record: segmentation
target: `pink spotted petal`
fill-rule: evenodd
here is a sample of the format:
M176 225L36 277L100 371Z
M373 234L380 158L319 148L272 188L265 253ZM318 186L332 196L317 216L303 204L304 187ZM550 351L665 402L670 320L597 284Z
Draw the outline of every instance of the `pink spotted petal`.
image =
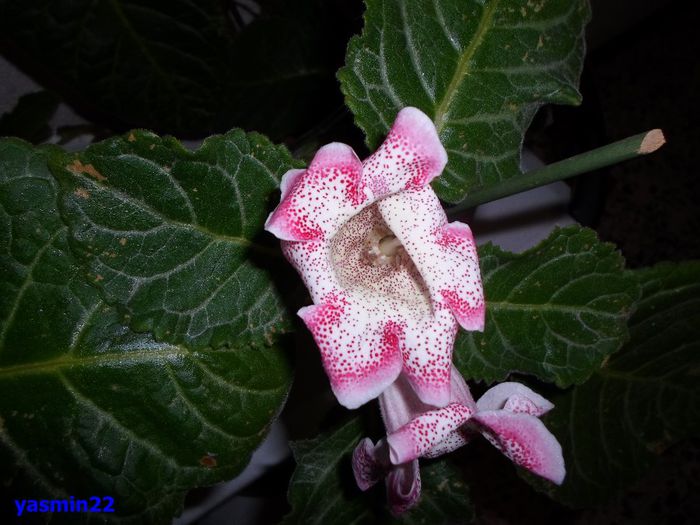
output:
M434 408L422 402L417 396L405 375L401 374L391 385L387 387L379 398L380 409L383 421L388 434L391 434L408 423L415 418L426 412L434 409Z
M389 321L376 327L367 322L366 314L360 311L341 297L329 296L321 304L304 307L298 312L311 332L320 350L323 364L330 381L331 387L339 402L347 408L354 409L376 397L394 381L401 371L402 361L400 348L401 338L401 327Z
M561 446L556 439L539 419L528 414L507 412L503 410L483 411L474 415L471 421L477 424L484 437L516 464L529 470L534 473L559 485L563 482L565 475L565 469Z
M279 205L267 219L265 229L282 240L293 241L303 241L324 239L334 234L343 222L356 213L367 199L361 184L362 164L352 148L342 143L332 143L320 148L308 168L302 173L294 171L288 174L287 180L282 180L282 199Z
M283 252L293 266L298 270L310 292L315 305L301 310L300 314L311 331L320 350L324 366L339 402L349 408L355 408L376 396L396 378L401 370L408 328L420 323L430 323L430 306L412 264L399 267L366 264L364 255L366 233L385 226L376 207L369 207L353 217L331 241L283 242Z
M437 443L423 454L423 457L428 458L435 458L451 452L469 443L474 436L474 432L465 427L460 427L446 436L443 440Z
M467 330L484 330L485 305L476 245L468 225L457 222L449 223L436 195L429 186L419 190L405 191L386 198L379 202L379 209L384 219L406 250L423 278L433 298L441 306L449 309L463 328Z
M441 143L434 125L430 118L418 109L408 106L400 111L386 139L373 155L363 162L363 181L371 190L375 198L380 198L403 190L423 187L442 172L447 162L447 154Z
M391 512L396 516L402 514L417 504L419 500L421 492L421 481L418 460L413 460L411 462L392 468L386 480L387 488L387 499Z
M402 349L404 365L403 369L414 390L423 402L438 407L445 406L450 400L450 380L451 358L458 327L453 315L445 309L436 309L431 316L407 326L405 344Z
M451 403L443 408L426 412L415 418L395 432L387 435L387 442L389 446L391 463L395 465L402 464L422 456L428 451L465 423L473 414L472 410L465 406L458 403Z
M469 429L467 425L464 425L449 434L441 441L437 443L424 453L423 457L432 458L440 456L453 451L468 443L472 438L474 434L473 430ZM474 412L478 410L467 383L454 365L451 367L451 390L450 401L459 403L468 407Z
M314 335L333 389L341 404L353 409L382 392L403 371L421 401L442 408L450 401L451 354L459 324L468 329L483 328L483 298L475 247L468 226L457 223L449 225L429 182L442 171L448 159L431 119L414 107L401 110L385 142L362 164L350 147L336 142L320 148L307 170L290 170L281 181L282 200L276 210L269 216L265 227L281 239L285 255L300 274L310 292L314 305L298 312ZM385 253L376 244L394 234L403 245L395 255Z
M288 195L290 191L294 186L300 178L300 176L307 171L304 169L291 169L286 172L283 176L280 182L281 198L282 202Z
M404 369L418 394L424 402L443 407L449 397L450 374L452 351L458 323L470 330L483 329L485 305L475 245L467 226L456 223L448 224L438 198L430 187L402 192L386 198L377 204L384 221L399 240L418 271L431 298L432 314L428 324L413 324L407 331Z
M364 438L357 446L353 452L352 465L354 476L358 486L362 491L366 491L380 480L385 477L390 467L387 455L388 450L384 442L380 442L376 447L369 438Z
M555 407L551 402L522 384L511 382L506 382L496 385L485 392L477 402L478 411L495 410L503 409L512 412L524 413L539 417Z

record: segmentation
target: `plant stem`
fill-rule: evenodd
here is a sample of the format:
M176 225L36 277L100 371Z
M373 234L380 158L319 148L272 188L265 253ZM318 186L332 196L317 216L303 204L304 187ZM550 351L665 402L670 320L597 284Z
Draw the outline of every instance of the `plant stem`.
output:
M659 129L654 129L610 144L508 179L490 187L478 190L447 211L450 216L475 206L534 188L540 186L587 172L655 151L665 143L663 132Z

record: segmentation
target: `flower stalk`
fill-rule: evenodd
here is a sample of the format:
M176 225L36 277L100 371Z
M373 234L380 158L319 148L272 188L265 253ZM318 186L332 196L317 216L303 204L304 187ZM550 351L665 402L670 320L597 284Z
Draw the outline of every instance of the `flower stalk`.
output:
M464 210L511 195L519 193L547 184L588 172L656 151L665 144L665 138L661 129L653 129L563 160L503 181L496 185L475 191L455 206L447 210L448 216L453 217Z

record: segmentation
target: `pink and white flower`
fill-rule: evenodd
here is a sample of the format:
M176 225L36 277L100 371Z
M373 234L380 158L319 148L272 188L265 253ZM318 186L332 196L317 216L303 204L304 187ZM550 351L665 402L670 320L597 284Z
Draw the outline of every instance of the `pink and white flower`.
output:
M565 470L561 447L556 439L538 418L554 407L551 403L523 385L511 382L499 384L487 392L475 403L467 385L457 370L452 366L450 402L444 407L436 409L423 403L402 375L379 396L382 417L387 429L387 437L375 444L368 438L363 439L353 453L353 469L359 489L366 490L386 475L388 501L393 514L401 514L416 504L420 496L421 487L418 457L434 458L464 446L474 435L481 434L513 462L554 483L562 484L565 474Z
M401 110L383 145L363 162L347 144L331 143L320 149L306 170L291 170L281 179L282 201L266 221L266 229L282 240L283 252L300 274L310 292L313 304L298 311L321 350L323 364L338 402L353 409L380 395L402 375L422 402L441 408L449 403L452 348L459 325L468 330L483 330L485 309L476 248L469 226L458 222L449 223L439 201L428 183L442 172L448 158L431 120L415 107Z

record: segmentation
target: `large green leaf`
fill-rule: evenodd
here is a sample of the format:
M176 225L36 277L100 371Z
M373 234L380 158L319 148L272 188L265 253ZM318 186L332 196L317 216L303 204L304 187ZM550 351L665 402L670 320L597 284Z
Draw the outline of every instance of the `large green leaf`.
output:
M577 104L580 99L577 88L584 52L584 27L589 17L588 0L366 0L365 26L362 35L351 40L346 57L346 67L339 72L342 90L360 128L365 132L368 145L373 149L385 136L398 111L405 106L417 106L433 119L450 159L445 171L433 184L440 197L450 202L459 201L468 193L519 174L520 150L524 134L538 108L545 103Z
M611 244L601 243L592 230L574 226L556 230L537 246L521 254L508 253L491 244L480 247L480 258L487 308L485 332L460 332L455 348L455 363L465 377L490 382L504 380L512 371L534 375L541 379L562 386L583 382L598 369L605 358L620 348L628 336L626 323L640 291L636 280L624 271L624 260Z
M700 383L698 376L700 369L700 261L678 264L665 263L652 268L632 272L642 285L643 295L630 322L631 340L621 351L613 355L589 381L566 392L554 399L556 407L547 419L547 425L562 443L568 472L563 486L551 492L556 499L574 506L590 505L609 499L648 470L658 454L680 439L700 436Z
M244 467L282 405L290 384L290 371L283 353L273 348L239 348L191 350L184 346L157 342L149 335L135 333L121 324L118 313L100 300L96 289L89 285L68 248L67 233L56 208L56 187L47 167L48 155L63 163L68 157L56 150L36 150L19 140L0 141L0 269L0 483L17 497L38 499L96 496L113 496L117 513L102 516L121 523L166 523L181 507L185 492L190 488L231 478ZM53 521L76 524L76 515L55 513Z
M131 325L138 330L151 330L160 340L197 346L255 343L285 328L288 322L286 312L271 276L271 265L280 253L261 244L262 226L280 177L294 163L285 148L273 145L261 136L237 131L209 139L195 152L188 151L172 138L161 138L148 132L134 131L123 137L108 140L51 166L65 189L64 212L78 249L88 262L92 280L103 292L108 302L121 304L131 316Z
M359 418L354 418L334 431L320 436L312 440L293 442L292 447L297 466L290 483L289 496L293 511L285 517L284 524L369 524L402 523L414 525L437 525L457 523L469 523L473 518L473 512L468 495L468 488L462 479L458 469L444 461L421 462L422 494L418 505L399 519L392 519L387 510L386 503L374 497L381 488L375 488L364 494L356 487L352 472L351 461L352 452L363 436L363 429Z
M338 13L316 0L298 2L264 1L260 15L251 17L244 7L252 2L209 0L109 0L97 2L89 0L0 0L0 45L29 70L94 118L108 117L108 123L120 125L124 128L143 127L182 136L202 135L225 130L235 126L262 132L278 140L306 130L337 103L337 87L334 75L343 50L334 44L337 32L346 33Z

